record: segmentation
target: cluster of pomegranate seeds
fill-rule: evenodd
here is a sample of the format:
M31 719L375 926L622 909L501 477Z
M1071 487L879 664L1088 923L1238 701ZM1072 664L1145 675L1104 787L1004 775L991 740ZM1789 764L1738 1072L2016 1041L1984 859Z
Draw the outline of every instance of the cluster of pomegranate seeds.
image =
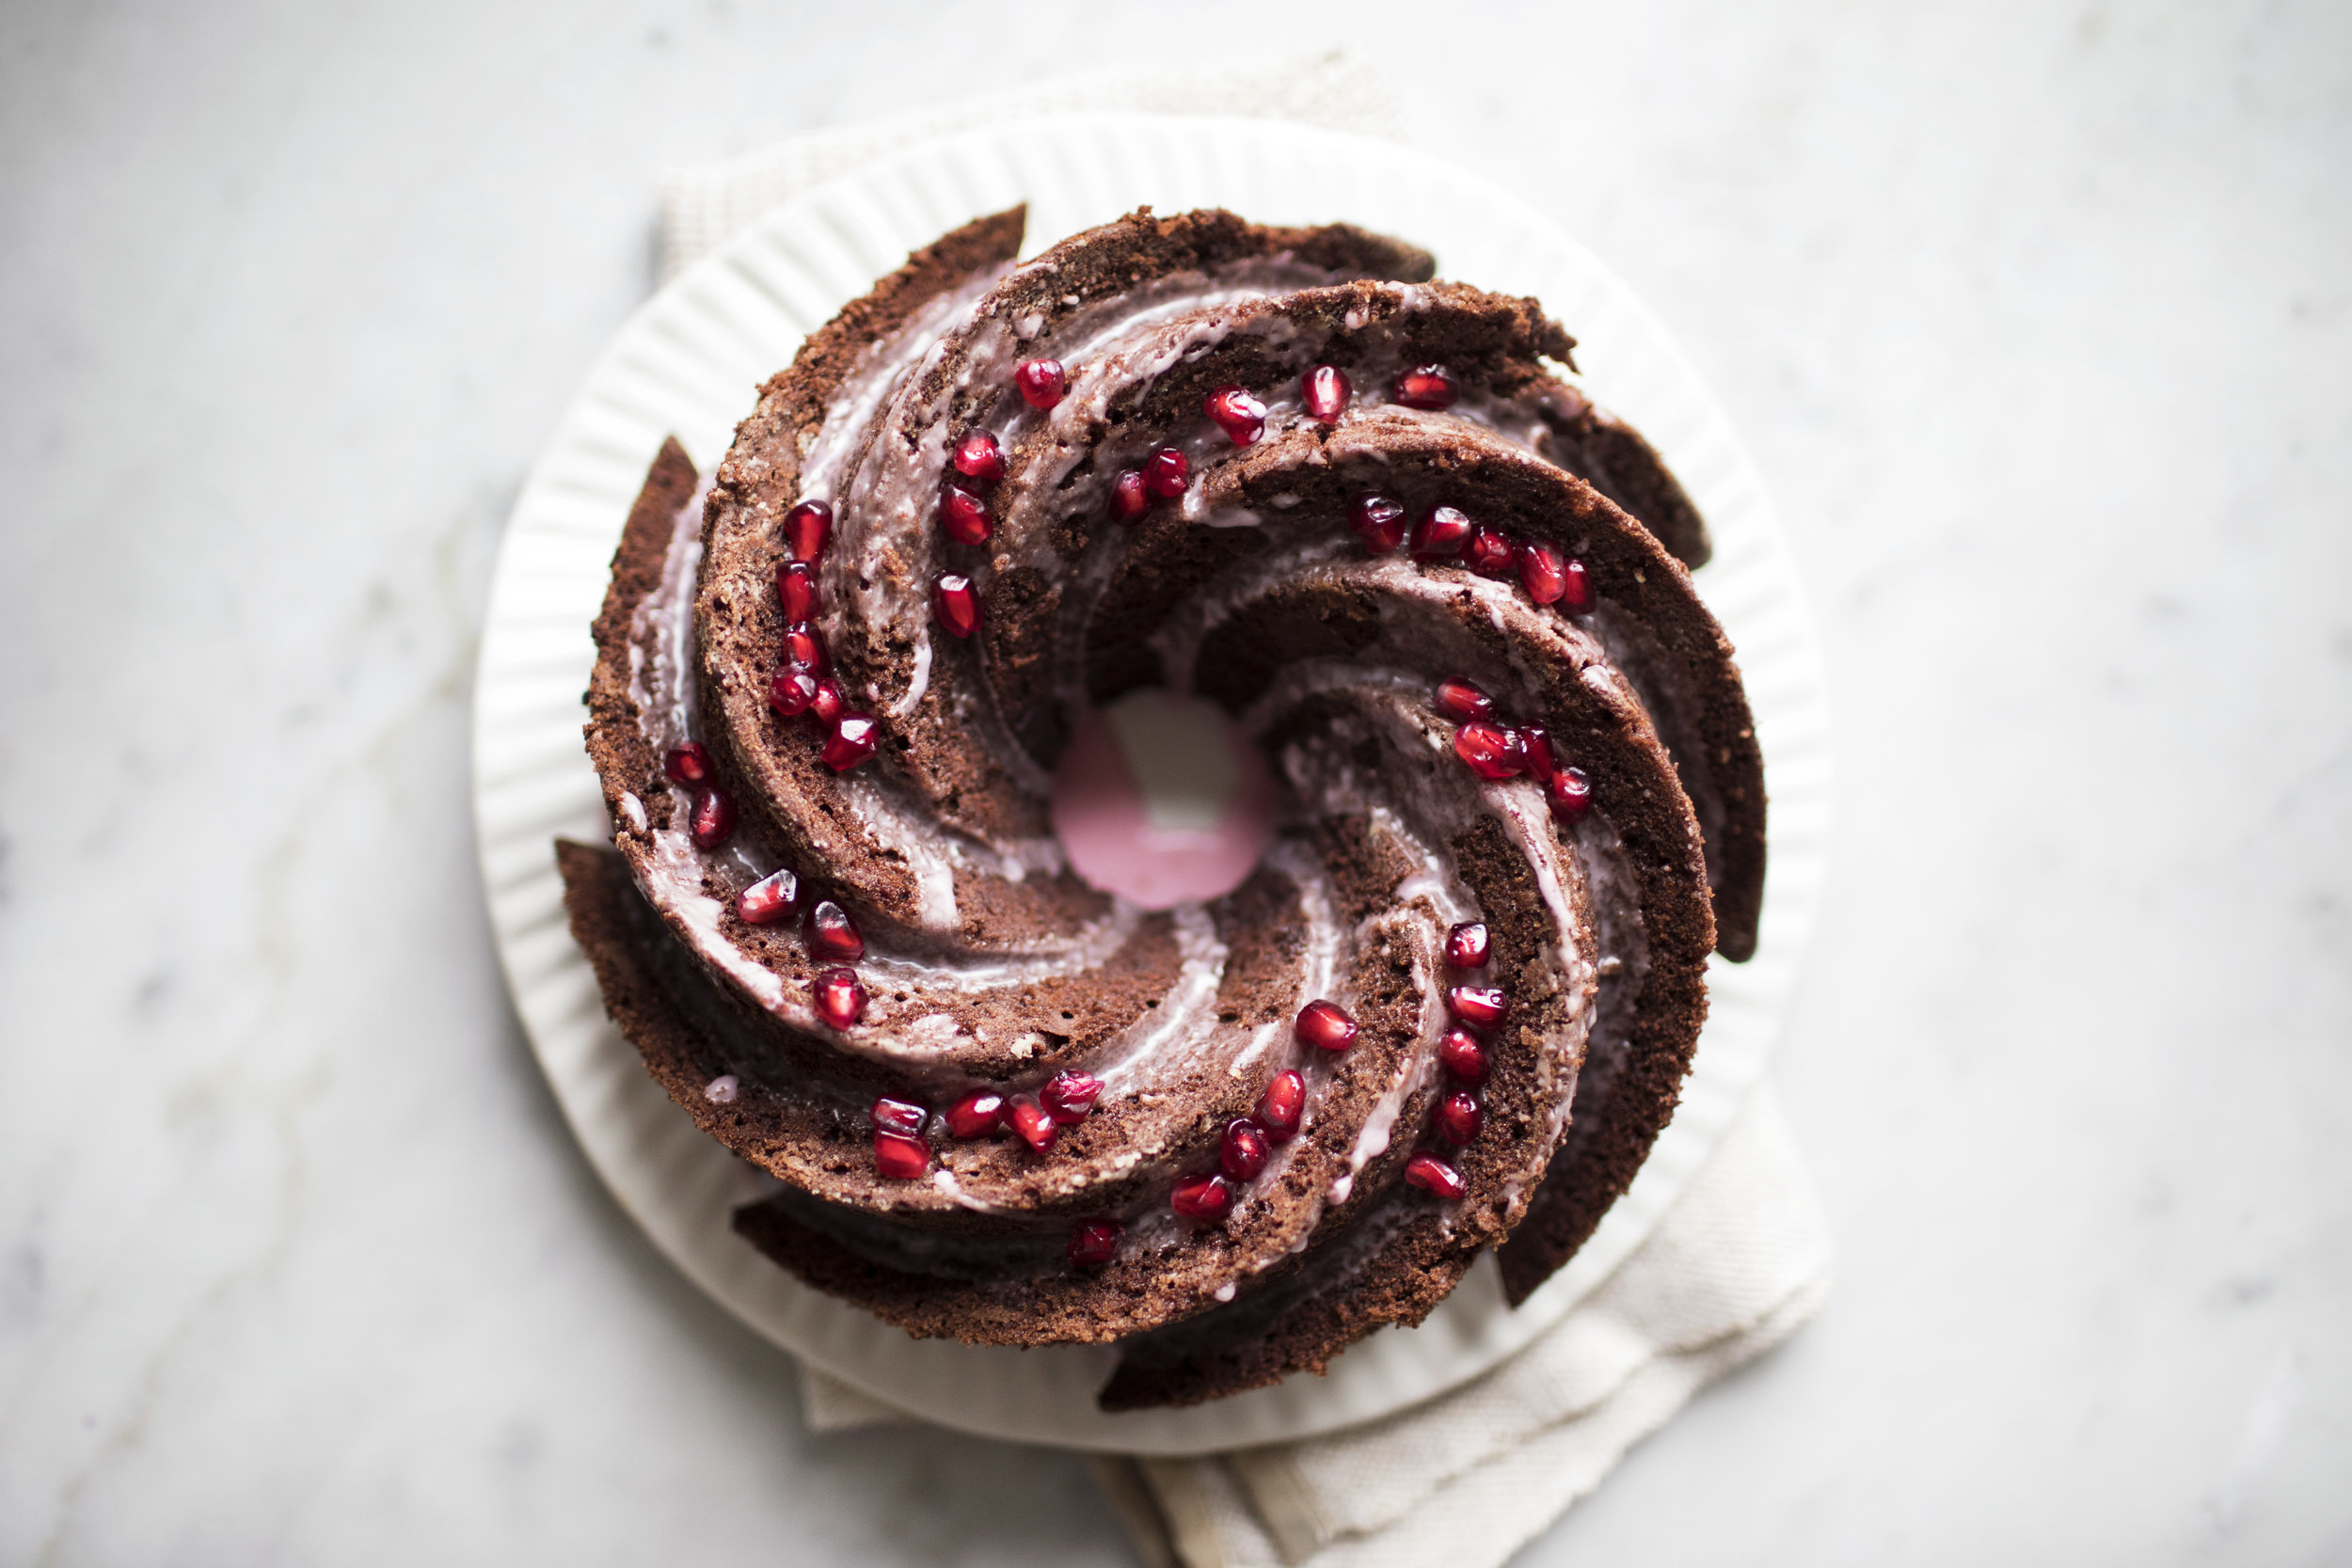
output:
M1033 408L1047 410L1057 405L1068 392L1068 377L1060 361L1049 358L1036 358L1019 362L1014 372L1015 385L1024 400Z
M667 753L664 760L664 773L671 781L691 785L710 783L714 774L707 750L699 742L689 740Z
M1306 1043L1327 1052L1339 1053L1348 1050L1358 1037L1359 1030L1355 1021L1343 1009L1327 1000L1316 1000L1308 1004L1298 1014L1295 1026L1296 1037Z
M1267 410L1265 404L1242 386L1229 385L1216 389L1204 400L1204 413L1238 446L1248 446L1259 440L1263 434Z
M1358 498L1351 511L1351 527L1370 553L1378 555L1391 552L1403 542L1406 531L1406 510L1402 504L1389 498L1368 493Z
M1446 998L1449 1010L1459 1021L1477 1030L1490 1029L1502 1021L1507 1011L1508 1000L1505 991L1498 987L1456 985L1447 990Z
M1040 1102L1056 1122L1065 1126L1074 1125L1084 1120L1104 1088L1102 1081L1089 1074L1073 1070L1064 1070L1049 1080L1040 1092Z
M844 966L823 970L817 975L814 986L814 1001L819 1015L833 1027L846 1031L863 1017L867 1002L866 992L854 972Z
M788 509L782 523L790 560L813 565L819 561L830 539L834 514L829 503L821 500L804 500Z
M1441 1101L1435 1114L1435 1120L1440 1137L1457 1147L1467 1146L1475 1140L1483 1123L1483 1111L1476 1097L1466 1091L1456 1091Z
M1142 472L1145 486L1152 496L1161 499L1174 499L1182 497L1188 483L1189 474L1188 459L1179 448L1163 446L1153 451L1146 460Z
M950 1134L957 1139L967 1140L989 1135L1004 1127L1005 1098L995 1090L981 1089L965 1095L946 1113L946 1122Z
M1099 1268L1110 1262L1124 1233L1124 1227L1107 1216L1094 1216L1074 1223L1070 1235L1068 1254L1071 1264L1078 1268Z
M880 736L879 724L870 715L845 711L836 721L821 752L822 762L835 772L845 771L869 759L879 748Z
M1441 410L1451 406L1459 396L1456 382L1449 370L1442 365L1429 364L1406 370L1397 375L1391 388L1392 401L1409 407L1425 410Z
M1467 1194L1467 1184L1458 1170L1451 1164L1432 1153L1416 1153L1407 1163L1404 1174L1405 1180L1443 1199L1459 1199Z
M1318 364L1311 369L1302 379L1302 396L1305 408L1311 418L1324 422L1335 422L1348 404L1352 394L1352 384L1344 372L1333 365Z
M995 436L986 429L974 429L961 437L954 448L951 460L955 470L966 477L988 483L1002 479L1008 471L1008 466Z
M1556 770L1547 784L1547 796L1554 816L1563 822L1572 823L1585 816L1591 809L1592 797L1589 778L1581 768L1563 766Z
M1438 1055L1441 1067L1455 1079L1473 1087L1485 1084L1489 1072L1489 1066L1484 1048L1470 1031L1457 1027L1449 1030L1439 1042Z
M1187 1218L1204 1222L1219 1221L1231 1211L1234 1198L1233 1189L1220 1174L1203 1173L1180 1180L1171 1192L1170 1202L1176 1212Z
M1263 1173L1271 1158L1272 1147L1267 1132L1253 1117L1238 1117L1229 1123L1223 1135L1219 1163L1225 1175L1236 1182L1248 1182Z
M1510 534L1489 526L1481 525L1476 528L1464 550L1464 562L1474 573L1491 579L1503 579L1513 575L1518 562L1518 546Z
M1453 740L1456 755L1484 780L1500 781L1526 774L1545 786L1546 798L1556 818L1564 824L1574 823L1591 809L1591 784L1583 770L1559 764L1547 730L1539 726L1509 727L1494 720L1492 704L1484 691L1464 677L1451 675L1438 682L1435 696L1439 710L1462 721Z
M819 590L814 568L808 562L788 561L779 565L776 574L776 586L787 622L806 622L813 619L820 606Z
M1430 509L1413 527L1408 552L1416 562L1432 562L1457 558L1467 546L1475 526L1466 514L1450 505L1438 505Z
M1152 507L1152 499L1141 469L1123 469L1117 475L1112 487L1112 511L1119 520L1131 526L1139 522Z
M1565 612L1579 613L1589 611L1594 599L1588 572L1581 560L1570 558L1550 544L1530 541L1518 546L1518 565L1521 581L1532 601L1540 606L1558 604Z
M846 910L833 899L820 900L811 909L808 923L808 942L811 953L818 958L849 962L857 961L865 956L866 948L862 934Z
M1294 1069L1286 1069L1276 1074L1263 1091L1255 1113L1255 1118L1276 1143L1286 1143L1295 1136L1302 1119L1305 1093L1303 1074Z
M738 899L737 911L739 917L748 924L757 926L778 925L791 914L801 900L800 879L788 868L773 873L745 888Z
M993 534L993 518L981 497L959 484L943 484L937 516L942 531L960 543L971 546L984 545Z
M1481 778L1494 783L1517 777L1526 770L1525 743L1517 732L1485 719L1465 722L1455 733L1454 747L1458 757Z
M935 578L933 592L934 619L946 631L959 639L969 639L977 631L981 618L981 607L977 593L970 578L960 574L945 573Z
M731 799L726 792L715 785L705 784L696 788L692 797L690 822L690 835L696 847L707 849L715 848L725 843L732 833L736 818Z
M1484 969L1491 957L1491 944L1488 929L1483 922L1464 922L1450 927L1445 945L1445 958L1450 967L1465 970Z
M1037 1100L1025 1095L1017 1095L1007 1101L1003 1114L1005 1120L1020 1137L1037 1152L1042 1154L1049 1149L1058 1133L1060 1125L1050 1112Z
M1459 722L1489 718L1495 709L1491 696L1474 683L1464 677L1450 676L1439 680L1436 691L1438 704L1441 710Z

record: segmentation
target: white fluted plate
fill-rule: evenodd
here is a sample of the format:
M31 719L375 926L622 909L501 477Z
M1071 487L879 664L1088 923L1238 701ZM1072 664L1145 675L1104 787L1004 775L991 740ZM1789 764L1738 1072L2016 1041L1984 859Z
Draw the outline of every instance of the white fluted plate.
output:
M1638 297L1555 224L1483 178L1414 150L1309 128L1260 121L1089 114L979 130L923 145L806 194L673 281L630 318L598 359L521 491L500 553L477 673L473 765L479 851L492 921L515 1001L547 1076L586 1153L626 1210L696 1284L776 1343L878 1399L941 1424L1009 1439L1171 1455L1295 1438L1393 1413L1486 1371L1553 1323L1638 1245L1727 1127L1779 1035L1824 876L1830 783L1829 721L1817 639L1782 530L1753 466L1717 404ZM1267 223L1351 222L1428 246L1445 277L1538 298L1576 336L1587 387L1658 445L1710 524L1716 554L1695 581L1738 647L1769 772L1771 863L1757 957L1710 971L1711 1009L1681 1107L1634 1183L1576 1259L1517 1311L1506 1307L1489 1259L1419 1328L1384 1330L1345 1353L1330 1370L1189 1409L1105 1415L1093 1402L1112 1358L1102 1349L1007 1350L919 1340L799 1283L731 1232L729 1210L756 1190L743 1166L672 1104L605 1015L593 974L566 927L550 844L558 834L596 840L608 831L581 736L595 618L626 514L662 436L675 432L705 472L718 463L762 380L787 362L803 337L922 245L972 217L1026 200L1032 250L1146 202L1164 212L1217 204Z

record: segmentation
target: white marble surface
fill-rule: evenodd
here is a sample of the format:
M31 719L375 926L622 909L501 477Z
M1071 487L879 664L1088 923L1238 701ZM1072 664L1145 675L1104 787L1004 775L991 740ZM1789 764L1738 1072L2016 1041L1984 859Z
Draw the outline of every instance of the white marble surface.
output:
M1699 1402L1525 1556L1525 1561L2316 1563L2352 1555L2352 14L2335 6L1509 6L1511 49L1426 6L300 6L236 0L208 8L16 6L0 14L0 1562L1098 1562L1124 1549L1073 1461L932 1433L807 1436L787 1366L675 1278L599 1190L565 1138L501 995L472 873L463 755L471 644L496 535L524 468L599 342L648 287L655 172L906 101L1002 87L1021 69L1351 38L1410 85L1428 141L1514 176L1645 291L1723 394L1777 490L1820 602L1841 721L1841 864L1780 1080L1842 1236L1840 1294L1797 1343Z

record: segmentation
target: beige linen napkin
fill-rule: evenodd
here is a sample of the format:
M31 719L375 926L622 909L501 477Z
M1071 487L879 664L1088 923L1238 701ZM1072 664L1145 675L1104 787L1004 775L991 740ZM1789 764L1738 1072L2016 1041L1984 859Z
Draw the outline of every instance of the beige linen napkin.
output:
M1778 1343L1816 1311L1828 1291L1829 1238L1818 1200L1769 1087L1755 1092L1714 1153L1639 1249L1551 1330L1498 1370L1399 1416L1324 1437L1187 1460L1093 1456L1089 1464L1150 1568L1380 1568L1444 1562L1451 1568L1494 1568L1543 1529L1704 1386ZM971 101L915 116L812 133L761 151L668 174L662 184L661 271L665 279L807 188L930 136L1011 118L1000 101ZM1286 119L1375 135L1389 129L1391 94L1375 70L1345 52L1245 71L1155 81L1104 75L1053 82L1021 95L1025 110L1116 109ZM915 1418L804 1366L803 1412L818 1433Z

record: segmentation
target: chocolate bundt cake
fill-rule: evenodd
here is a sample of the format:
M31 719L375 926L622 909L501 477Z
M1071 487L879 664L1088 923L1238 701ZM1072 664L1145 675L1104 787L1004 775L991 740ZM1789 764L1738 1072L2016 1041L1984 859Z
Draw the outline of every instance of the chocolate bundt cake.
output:
M784 1267L914 1333L994 1344L1115 1343L1106 1408L1196 1402L1314 1369L1380 1324L1419 1322L1491 1247L1516 1303L1576 1251L1638 1168L1673 1108L1706 1007L1706 958L1752 952L1765 865L1761 763L1732 652L1688 577L1708 550L1704 523L1652 449L1565 381L1574 341L1533 302L1436 280L1426 252L1347 227L1267 229L1215 210L1160 218L1144 210L1019 261L1023 212L984 218L942 238L839 314L768 385L707 482L668 443L627 523L599 619L587 736L613 823L613 847L559 845L570 915L614 1019L698 1125L780 1182L736 1227ZM1248 879L1221 897L1146 911L1074 875L1047 815L1052 770L1081 718L1145 686L1215 702L1264 755L1282 796L1274 838Z

